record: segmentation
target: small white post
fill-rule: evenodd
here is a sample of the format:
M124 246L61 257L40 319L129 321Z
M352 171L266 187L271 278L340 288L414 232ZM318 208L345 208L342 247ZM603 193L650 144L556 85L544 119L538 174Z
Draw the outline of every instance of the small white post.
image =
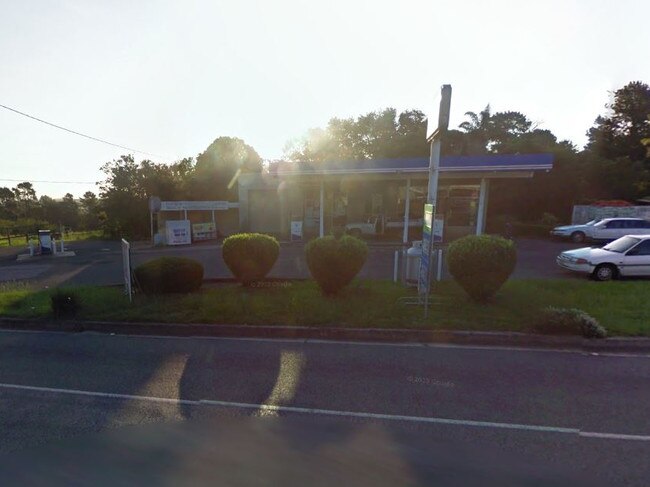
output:
M442 266L443 250L438 248L437 253L437 270L436 279L438 282L442 280Z
M187 220L187 210L185 210L187 209L183 210L184 218L184 220Z
M403 243L407 243L408 241L409 228L410 212L410 194L411 178L408 176L406 184L405 209L404 220L403 239Z
M322 237L324 236L324 182L321 178L320 185L320 192L319 225L319 236Z

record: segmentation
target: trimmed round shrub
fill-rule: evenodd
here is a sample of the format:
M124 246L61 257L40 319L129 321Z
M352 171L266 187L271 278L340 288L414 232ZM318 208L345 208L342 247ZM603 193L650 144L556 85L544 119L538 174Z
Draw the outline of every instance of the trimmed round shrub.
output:
M449 245L447 257L448 267L451 274L458 283L473 300L480 302L484 302L492 298L507 280L515 268L517 256L515 247L513 242L498 236L484 235L470 235L457 240Z
M549 307L543 310L533 324L532 328L534 332L545 334L570 335L581 335L587 338L604 338L608 335L606 329L594 318L582 310L573 308L570 309Z
M56 289L50 297L52 313L56 319L67 318L74 318L77 314L80 308L80 298L75 292L63 289Z
M194 292L200 288L202 284L204 273L203 266L198 262L192 259L180 257L173 257L167 256L151 260L137 267L134 272L137 283L142 291L147 294L186 293Z
M367 258L368 252L367 244L358 238L347 236L343 236L337 239L333 236L326 236L309 241L305 249L306 260L311 274L324 294L329 295L335 294L351 282L362 268Z
M222 251L223 259L235 278L246 287L256 281L262 280L271 270L279 255L279 244L275 238L268 235L256 233L241 233L229 237L224 240Z

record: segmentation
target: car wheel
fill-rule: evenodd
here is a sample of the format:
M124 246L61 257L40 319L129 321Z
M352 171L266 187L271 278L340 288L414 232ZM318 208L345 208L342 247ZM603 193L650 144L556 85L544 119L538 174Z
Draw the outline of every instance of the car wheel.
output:
M350 230L349 234L354 237L357 238L361 238L362 233L360 229L356 228L354 228Z
M603 264L598 266L597 266L593 273L593 278L598 281L607 281L611 280L616 277L617 273L616 267L610 264Z
M586 237L585 233L580 231L575 231L577 232L573 232L570 236L570 240L575 243L580 243L584 242Z

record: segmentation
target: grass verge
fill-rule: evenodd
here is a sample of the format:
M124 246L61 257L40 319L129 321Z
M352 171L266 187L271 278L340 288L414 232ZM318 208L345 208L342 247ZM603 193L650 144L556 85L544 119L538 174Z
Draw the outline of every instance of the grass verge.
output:
M89 320L232 324L322 326L502 331L527 331L537 313L546 306L580 308L595 317L612 335L635 336L650 336L650 302L647 298L650 281L636 281L600 283L578 280L519 280L508 282L491 303L482 305L470 302L454 282L440 283L433 292L429 319L424 320L422 308L398 304L399 297L413 295L413 291L386 281L356 281L336 297L323 297L313 282L268 283L270 287L244 288L237 285L206 287L199 292L187 295L137 296L131 305L118 288L80 287L75 289L83 305L78 318ZM0 285L0 315L18 317L51 317L49 291L32 291L24 286Z

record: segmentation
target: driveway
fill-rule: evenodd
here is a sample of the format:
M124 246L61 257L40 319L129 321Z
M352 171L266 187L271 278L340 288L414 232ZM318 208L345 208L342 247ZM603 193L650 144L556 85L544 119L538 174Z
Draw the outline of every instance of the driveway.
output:
M74 257L57 258L49 256L38 257L17 263L14 254L0 256L0 282L27 281L41 287L63 285L116 285L122 283L121 243L112 241L71 242L66 248L77 253ZM518 262L513 277L521 279L538 278L557 278L576 277L555 265L555 258L560 251L578 247L571 243L519 238L517 242ZM171 255L189 257L202 263L207 279L231 278L230 273L221 257L221 246L214 244L203 244L187 247L149 248L143 245L135 247L132 253L132 262L135 266L160 256ZM304 247L300 244L282 244L279 259L270 273L270 277L294 279L310 277L304 256ZM385 244L377 245L371 244L368 259L360 274L361 278L393 279L394 253L401 247ZM445 269L442 274L445 278L449 277Z

